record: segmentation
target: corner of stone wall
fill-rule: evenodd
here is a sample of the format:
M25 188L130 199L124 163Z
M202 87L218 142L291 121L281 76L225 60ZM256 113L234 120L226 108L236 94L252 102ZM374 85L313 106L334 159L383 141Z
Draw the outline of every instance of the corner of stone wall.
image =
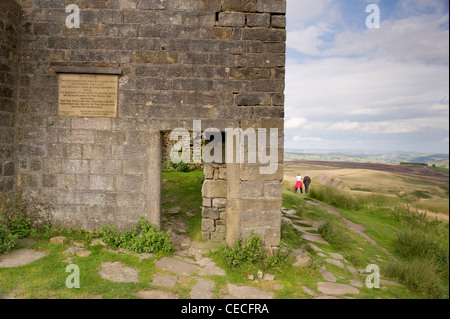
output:
M13 0L2 0L0 3L0 37L1 41L0 54L0 193L7 193L11 192L15 189L16 185L17 166L16 159L16 126L18 90L18 60L20 17L21 7Z

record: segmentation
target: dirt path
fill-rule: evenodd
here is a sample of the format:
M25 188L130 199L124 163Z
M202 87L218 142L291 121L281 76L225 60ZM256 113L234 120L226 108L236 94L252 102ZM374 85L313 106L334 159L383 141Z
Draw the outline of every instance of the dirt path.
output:
M367 235L364 231L366 228L362 225L353 222L349 220L342 216L340 212L333 207L320 203L318 203L308 198L305 198L305 202L306 202L311 205L318 206L325 208L326 210L332 214L339 216L345 223L349 229L359 234L360 235L370 243L375 246L379 248L391 256L393 255L387 250L383 247L382 247L373 239Z

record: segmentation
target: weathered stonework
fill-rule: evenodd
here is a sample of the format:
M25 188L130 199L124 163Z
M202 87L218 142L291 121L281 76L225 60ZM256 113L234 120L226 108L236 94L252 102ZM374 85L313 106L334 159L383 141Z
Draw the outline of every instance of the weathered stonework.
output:
M18 93L17 85L18 75L19 28L20 8L15 1L1 1L0 6L0 193L5 193L13 191L16 172L16 157L15 152L16 130L16 113Z
M203 128L212 127L224 132L226 128L279 128L278 172L266 175L259 174L260 164L241 164L205 165L203 234L205 239L221 239L231 243L241 235L246 236L253 230L264 239L266 246L278 246L280 237L284 101L286 0L127 0L90 1L82 0L2 0L0 7L0 192L7 192L16 187L22 188L29 200L48 208L53 219L69 226L95 229L103 224L115 224L121 228L129 228L142 216L160 227L161 213L161 175L164 133L180 127L193 132L193 120L201 120ZM120 69L117 116L113 118L93 118L63 117L58 115L58 71L61 67ZM80 7L81 28L67 28L65 6L75 4Z

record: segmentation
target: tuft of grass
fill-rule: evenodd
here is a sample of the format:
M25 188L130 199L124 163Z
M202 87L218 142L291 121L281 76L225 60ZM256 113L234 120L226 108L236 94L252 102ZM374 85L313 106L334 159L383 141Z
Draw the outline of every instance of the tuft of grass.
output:
M360 208L361 204L360 197L355 196L350 194L349 193L334 187L326 186L317 186L310 189L309 195L310 197L327 203L333 206L345 209L349 209L356 210Z
M435 265L437 272L442 274L442 276L448 281L449 265L449 252L448 247L446 247L432 235L416 229L410 229L406 228L397 230L397 254L406 260L422 260L427 264L431 264Z
M342 250L349 250L351 242L351 238L343 227L339 226L335 221L331 220L327 220L320 223L318 229L318 231L323 238L336 248Z
M441 279L437 273L434 265L427 264L423 259L413 259L408 261L403 261L391 260L384 265L382 271L389 277L397 279L406 286L413 290L413 291L431 299L446 299L449 297L448 292L448 288L446 289L441 283Z

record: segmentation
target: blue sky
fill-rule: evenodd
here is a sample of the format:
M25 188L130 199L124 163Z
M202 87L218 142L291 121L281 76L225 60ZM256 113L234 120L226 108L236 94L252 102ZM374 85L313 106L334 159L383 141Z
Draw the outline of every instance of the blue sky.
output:
M285 124L285 147L303 149L350 149L406 151L448 153L449 141L449 8L448 0L288 0L287 13L287 46ZM380 10L380 28L369 29L366 25L366 7L370 4L377 4Z

